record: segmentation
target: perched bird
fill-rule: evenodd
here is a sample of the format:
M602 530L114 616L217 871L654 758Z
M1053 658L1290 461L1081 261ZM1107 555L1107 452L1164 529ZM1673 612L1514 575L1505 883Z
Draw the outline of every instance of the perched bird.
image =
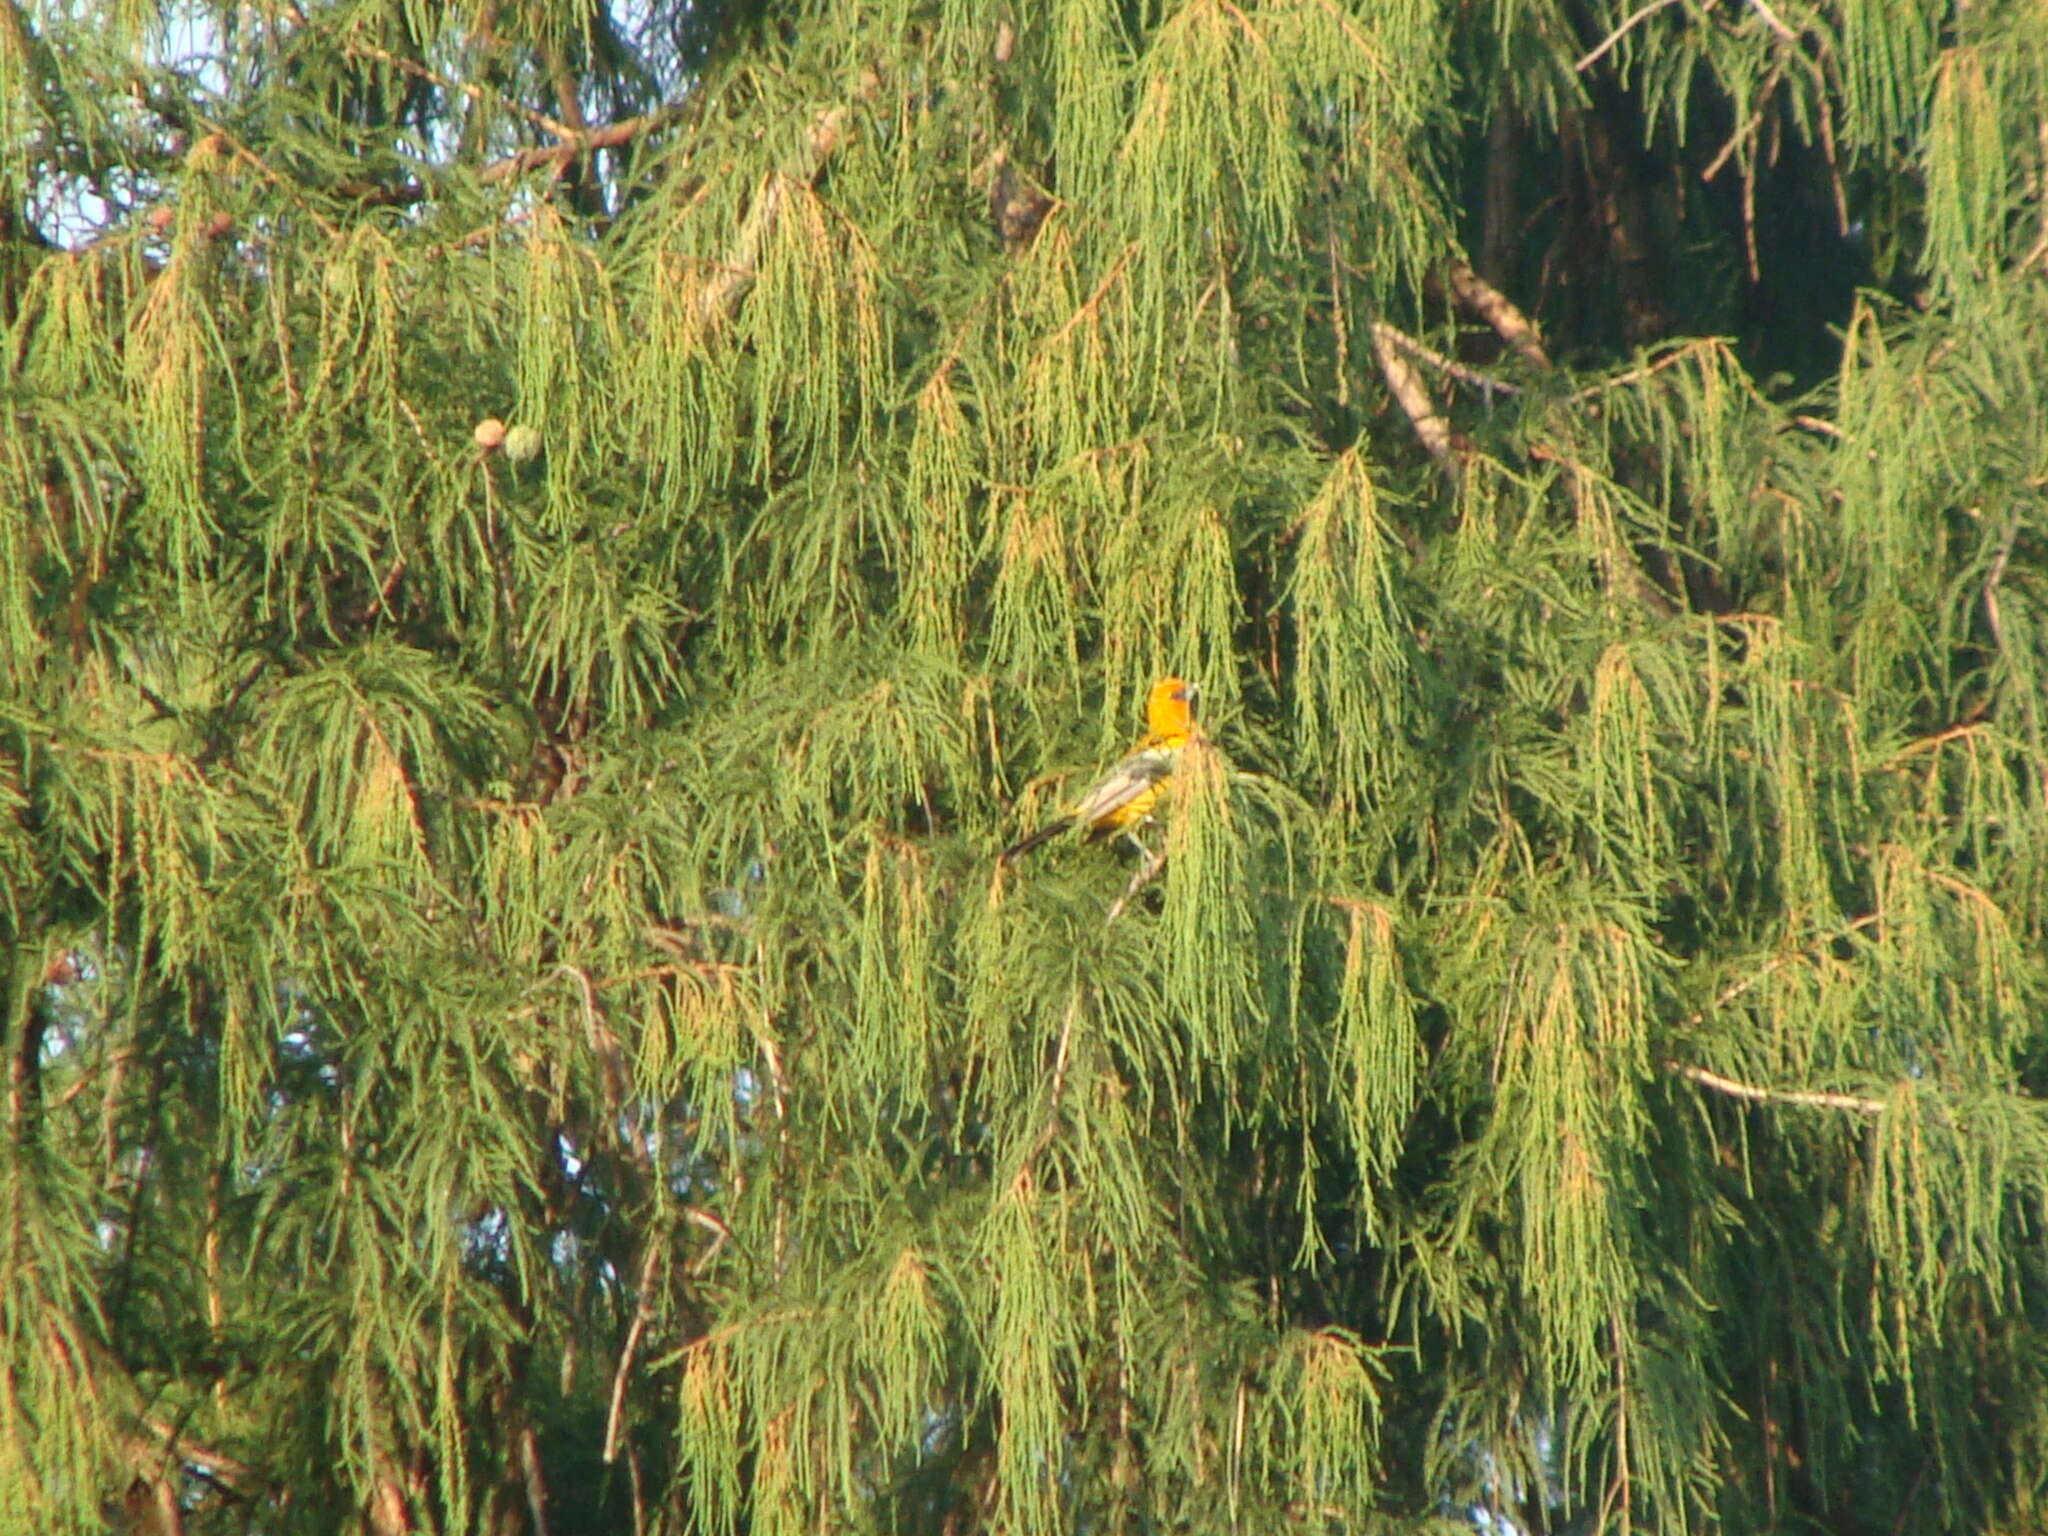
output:
M1168 787L1181 751L1194 731L1193 710L1196 688L1175 676L1156 682L1147 697L1145 734L1086 794L1056 818L1003 852L998 862L1004 864L1045 843L1072 825L1085 824L1092 839L1133 828L1150 817Z
M990 196L990 209L995 226L1010 252L1016 253L1028 248L1055 204L1055 199L1011 163L1005 151L998 150Z

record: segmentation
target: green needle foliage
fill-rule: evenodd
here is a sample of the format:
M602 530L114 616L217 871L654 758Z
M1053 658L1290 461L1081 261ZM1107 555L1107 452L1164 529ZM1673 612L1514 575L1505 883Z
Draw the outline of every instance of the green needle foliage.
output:
M724 0L0 1L0 1533L537 1533L2036 1532L2048 1518L2048 19L2039 0ZM1127 746L1151 680L1197 682L1203 722L1153 826L996 857Z

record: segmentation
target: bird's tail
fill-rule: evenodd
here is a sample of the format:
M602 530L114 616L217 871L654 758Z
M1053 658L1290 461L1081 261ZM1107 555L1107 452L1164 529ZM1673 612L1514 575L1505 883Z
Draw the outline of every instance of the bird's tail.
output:
M998 858L998 864L1007 864L1049 841L1072 825L1073 817L1068 816L1055 819L1003 851Z

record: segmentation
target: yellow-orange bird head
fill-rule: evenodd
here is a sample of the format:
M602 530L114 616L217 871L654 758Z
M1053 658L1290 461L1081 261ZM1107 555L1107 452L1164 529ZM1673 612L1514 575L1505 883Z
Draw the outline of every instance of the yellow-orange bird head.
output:
M1167 677L1154 684L1147 697L1146 716L1148 734L1154 736L1185 736L1191 729L1196 688L1177 677Z

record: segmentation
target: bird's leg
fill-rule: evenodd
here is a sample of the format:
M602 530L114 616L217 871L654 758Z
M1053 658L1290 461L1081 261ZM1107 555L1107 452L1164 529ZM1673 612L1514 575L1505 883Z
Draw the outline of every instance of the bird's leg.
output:
M1105 916L1105 927L1119 917L1133 897L1161 872L1168 857L1163 847L1156 852L1147 848L1134 834L1127 834L1143 853L1144 859L1123 892L1112 905Z

